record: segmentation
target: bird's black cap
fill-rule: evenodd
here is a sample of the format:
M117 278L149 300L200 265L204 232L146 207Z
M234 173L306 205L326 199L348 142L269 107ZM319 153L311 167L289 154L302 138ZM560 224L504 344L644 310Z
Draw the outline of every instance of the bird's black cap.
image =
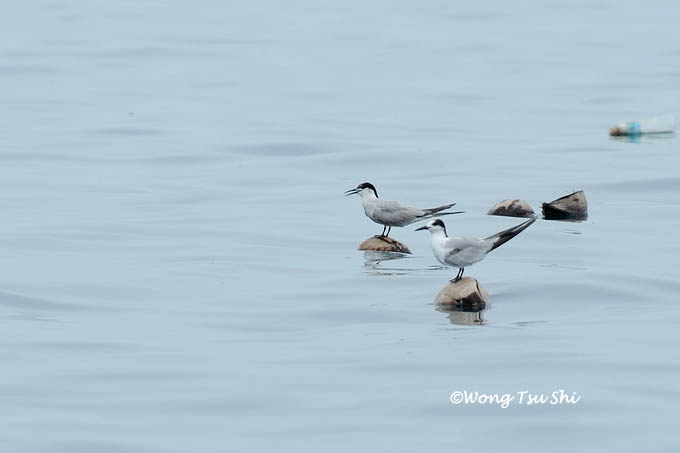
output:
M439 226L445 229L445 225L443 221L439 219L435 219L437 220L433 220L432 225L433 226Z
M369 182L365 182L358 185L357 188L359 190L367 188L373 190L374 194L375 192L376 197L378 197L377 191L375 187L370 183Z

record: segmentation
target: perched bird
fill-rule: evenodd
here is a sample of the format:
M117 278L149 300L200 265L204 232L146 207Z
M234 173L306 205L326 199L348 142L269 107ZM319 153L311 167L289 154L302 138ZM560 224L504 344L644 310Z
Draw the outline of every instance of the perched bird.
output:
M446 215L461 213L465 211L442 213L439 212L450 208L456 204L454 203L434 208L421 209L413 207L403 206L396 202L378 198L377 191L371 183L366 182L359 184L356 188L345 191L345 195L359 194L366 216L375 222L384 226L382 233L375 237L385 237L389 235L392 227L404 227L416 221L429 218Z
M431 234L431 244L433 253L438 261L445 265L455 266L459 267L458 275L452 282L456 282L462 278L465 266L469 266L484 259L487 254L516 236L535 222L537 217L534 217L520 224L484 239L468 237L448 237L444 222L438 219L429 222L424 226L415 230L429 230Z

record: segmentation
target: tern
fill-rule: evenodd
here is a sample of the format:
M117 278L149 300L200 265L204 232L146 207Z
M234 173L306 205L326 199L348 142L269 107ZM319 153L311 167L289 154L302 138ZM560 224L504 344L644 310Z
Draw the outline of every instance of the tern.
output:
M415 230L429 230L431 234L431 245L433 253L437 260L445 265L455 266L459 268L458 274L452 282L456 282L462 278L465 266L469 266L484 259L487 254L516 236L535 222L537 217L534 217L509 229L504 230L485 239L469 237L448 237L444 222L439 219L430 221L426 225Z
M345 196L356 194L360 195L363 208L366 216L370 219L384 227L382 233L375 237L388 237L392 227L403 227L419 220L446 215L462 213L462 211L443 213L439 212L450 208L456 204L454 203L433 208L428 208L422 209L414 207L403 206L397 202L378 198L377 190L371 183L365 182L360 184L356 187L345 192Z

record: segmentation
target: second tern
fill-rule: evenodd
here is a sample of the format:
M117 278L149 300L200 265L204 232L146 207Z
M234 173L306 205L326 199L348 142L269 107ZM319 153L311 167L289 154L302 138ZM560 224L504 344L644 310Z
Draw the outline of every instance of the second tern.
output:
M362 205L366 216L370 219L384 227L382 233L375 237L385 237L389 235L392 227L403 227L417 221L434 217L461 213L465 211L449 212L445 213L441 212L454 206L454 203L433 208L420 208L404 206L395 201L386 200L379 198L375 187L370 182L365 182L360 184L356 187L345 192L345 195L360 194Z
M441 219L432 220L422 227L415 230L429 230L431 234L431 243L433 254L439 262L445 265L455 266L459 268L458 273L453 282L460 280L463 275L465 266L469 266L482 260L490 252L519 234L536 221L536 216L527 221L483 239L471 237L448 237L444 223Z

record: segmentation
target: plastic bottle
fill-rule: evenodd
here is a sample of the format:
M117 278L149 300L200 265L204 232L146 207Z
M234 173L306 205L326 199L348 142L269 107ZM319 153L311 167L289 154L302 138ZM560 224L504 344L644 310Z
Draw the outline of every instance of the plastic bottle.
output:
M675 117L669 114L638 121L631 121L619 124L609 129L609 134L612 136L623 136L658 133L666 133L673 132L675 128Z

